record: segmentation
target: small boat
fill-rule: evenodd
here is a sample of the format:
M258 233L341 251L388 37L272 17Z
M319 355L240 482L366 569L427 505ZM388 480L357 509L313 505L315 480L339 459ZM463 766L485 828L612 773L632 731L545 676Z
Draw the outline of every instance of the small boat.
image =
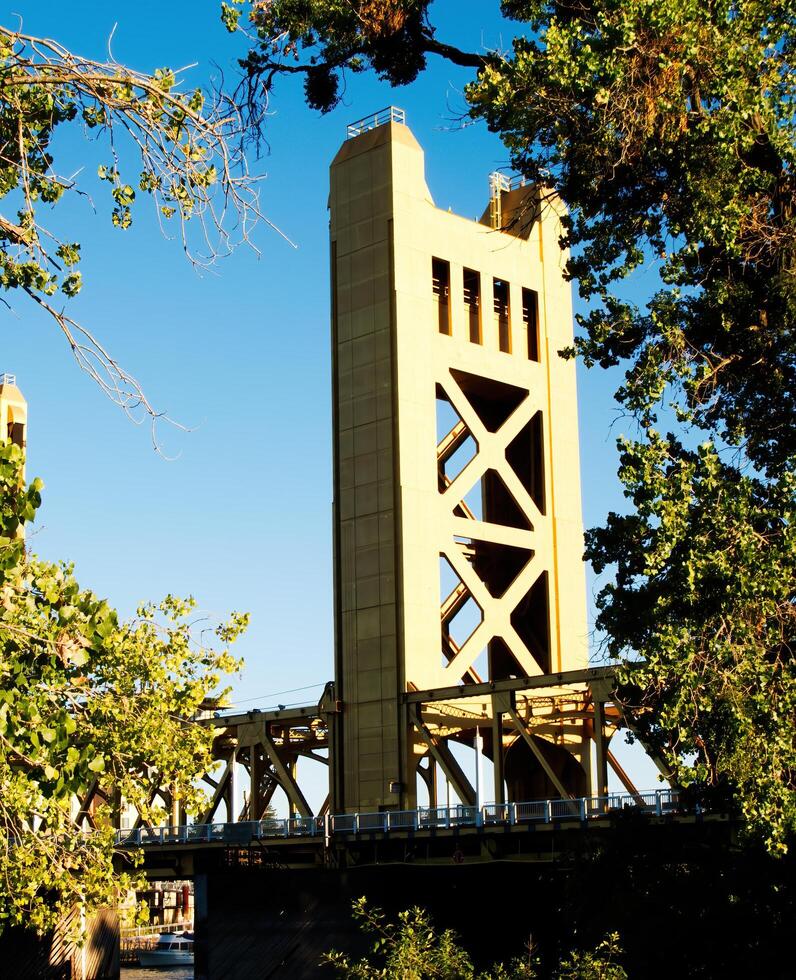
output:
M194 961L194 947L192 934L184 933L177 933L173 934L161 934L154 948L146 950L142 949L138 951L138 961L142 967L167 967L193 965Z

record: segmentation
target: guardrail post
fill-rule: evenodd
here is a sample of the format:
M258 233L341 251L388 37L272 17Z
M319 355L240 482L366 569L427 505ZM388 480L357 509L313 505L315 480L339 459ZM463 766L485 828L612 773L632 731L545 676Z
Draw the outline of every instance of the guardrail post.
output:
M516 823L516 803L513 802L508 804L508 821L511 826L514 826Z
M580 818L582 822L587 822L587 799L582 797L579 801L579 806Z
M358 834L360 831L360 815L358 812L354 814L354 832Z
M662 813L662 795L660 790L655 792L656 800L656 815L661 817Z
M551 800L544 800L544 823L551 823Z

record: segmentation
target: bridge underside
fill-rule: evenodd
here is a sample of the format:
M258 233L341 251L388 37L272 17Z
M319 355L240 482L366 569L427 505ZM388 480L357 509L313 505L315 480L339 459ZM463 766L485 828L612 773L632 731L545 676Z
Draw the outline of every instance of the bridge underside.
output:
M721 879L715 855L726 855L721 874L728 873L727 846L734 830L726 820L671 820L660 823L629 818L588 834L573 825L521 834L490 832L428 835L424 838L362 841L345 850L346 866L338 868L313 867L307 844L302 845L308 864L301 868L289 863L291 846L204 850L196 876L197 980L261 980L265 977L316 978L321 955L333 947L355 956L369 952L373 937L362 937L350 916L351 901L362 896L393 915L419 903L428 910L439 928L454 928L480 967L521 954L531 934L544 957L578 946L596 945L608 931L620 930L625 947L631 946L637 977L668 976L690 939L705 943L704 920L689 911L697 900L698 888L676 898L682 874L696 873L707 888ZM643 888L644 914L639 917L636 902L628 902L628 877L630 863L650 887ZM678 948L660 956L660 937L677 928ZM681 975L689 975L684 962L678 962Z
M341 870L374 865L410 864L438 866L498 862L565 863L582 850L598 849L612 839L646 832L651 847L656 840L693 839L727 835L734 826L726 813L671 812L661 816L630 806L584 821L579 818L576 804L570 817L514 823L502 820L480 825L437 826L416 830L337 832L331 838L320 833L315 835L259 837L250 824L227 825L217 840L182 843L177 840L146 844L142 847L146 876L153 880L188 879L211 870L237 868L284 870Z

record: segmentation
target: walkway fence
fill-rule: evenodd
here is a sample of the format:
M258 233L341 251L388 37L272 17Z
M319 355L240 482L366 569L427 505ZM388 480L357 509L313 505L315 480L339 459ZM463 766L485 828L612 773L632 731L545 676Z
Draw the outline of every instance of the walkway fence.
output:
M239 845L266 839L349 836L417 832L452 828L510 826L576 820L586 825L626 812L644 813L659 817L684 811L678 791L669 789L629 794L612 794L607 796L506 803L489 803L480 807L461 805L430 807L420 807L416 810L342 814L230 823L188 824L179 826L145 827L117 831L116 842L121 847L220 842Z

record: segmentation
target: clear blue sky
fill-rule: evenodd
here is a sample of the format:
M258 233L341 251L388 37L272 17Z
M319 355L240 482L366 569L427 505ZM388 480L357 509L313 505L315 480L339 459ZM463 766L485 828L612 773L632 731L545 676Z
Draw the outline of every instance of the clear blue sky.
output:
M427 178L436 204L473 217L484 209L489 171L507 164L507 152L483 126L458 127L468 72L438 61L412 88L395 91L369 77L349 78L344 105L324 117L305 108L298 79L279 81L265 131L270 150L252 168L267 176L262 185L262 210L300 246L296 251L263 225L255 237L262 256L241 250L208 275L199 276L183 257L178 242L164 240L144 201L126 234L111 228L107 198L97 196L95 215L86 201L56 209L52 224L83 243L84 289L69 311L95 332L144 386L154 403L194 431L161 431L174 462L153 453L146 428L135 428L76 367L56 327L16 296L13 313L4 312L0 370L14 372L29 403L29 475L41 475L47 487L33 543L40 555L74 560L80 579L129 615L140 600L171 592L195 595L209 615L220 616L232 608L251 611L252 627L239 646L247 668L233 683L238 702L326 681L332 674L331 445L327 199L329 163L345 134L345 123L392 102L406 109L409 124L426 151ZM2 5L4 25L20 13L27 33L53 37L79 53L103 59L114 24L113 53L119 61L141 69L198 63L188 76L192 86L233 71L244 41L228 36L219 21L217 0L113 2L20 0ZM615 475L613 377L579 370L585 524L598 524L608 509L623 506ZM509 42L496 2L446 2L435 3L445 38L474 50ZM78 182L96 193L96 164L108 160L75 133L61 141L61 173L87 165ZM319 688L257 701L260 706L315 698Z

